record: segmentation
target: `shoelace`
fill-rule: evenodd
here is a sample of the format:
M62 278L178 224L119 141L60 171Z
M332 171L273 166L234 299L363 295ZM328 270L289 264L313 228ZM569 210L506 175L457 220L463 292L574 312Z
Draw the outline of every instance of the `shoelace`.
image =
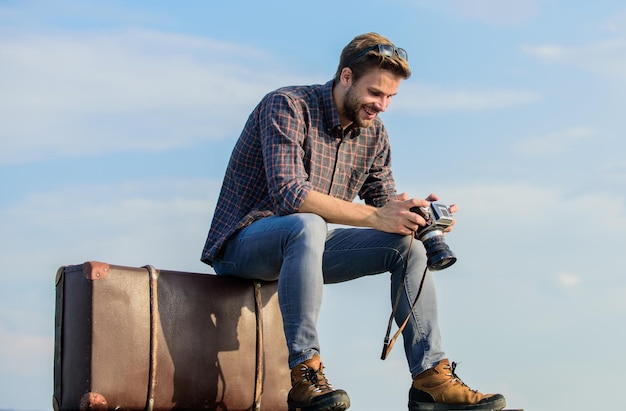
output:
M453 377L452 378L451 382L453 383L457 381L463 386L467 388L467 389L476 393L478 391L472 389L464 383L461 379L456 373L455 371L458 364L456 362L452 362L450 366L443 367L451 370L451 373L446 375Z
M308 388L312 388L314 392L332 391L332 386L326 379L321 366L317 371L312 368L307 368L303 374L303 378L311 382Z

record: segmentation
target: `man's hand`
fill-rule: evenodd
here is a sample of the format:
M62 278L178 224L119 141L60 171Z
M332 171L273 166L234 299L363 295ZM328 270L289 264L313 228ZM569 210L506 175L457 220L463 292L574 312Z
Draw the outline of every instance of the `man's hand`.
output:
M374 218L373 228L383 231L388 232L406 235L411 234L419 228L419 226L424 226L426 222L423 217L409 210L413 207L427 207L431 204L426 200L422 200L409 197L406 193L402 193L382 207L377 209Z
M432 193L427 197L427 201L431 202L435 202L439 200L439 198L436 194ZM448 206L449 208L450 213L455 213L458 211L458 207L456 204L452 204ZM455 220L453 220L450 226L447 227L443 230L445 234L451 231L452 231Z
M431 202L439 201L439 197L435 194L431 194L425 199L410 198L406 193L402 193L382 207L376 210L373 228L383 231L406 235L411 234L418 230L420 226L425 226L426 222L423 217L409 210L414 207L429 207ZM456 205L450 205L450 212L454 213L459 209ZM451 231L454 223L445 229L445 233Z

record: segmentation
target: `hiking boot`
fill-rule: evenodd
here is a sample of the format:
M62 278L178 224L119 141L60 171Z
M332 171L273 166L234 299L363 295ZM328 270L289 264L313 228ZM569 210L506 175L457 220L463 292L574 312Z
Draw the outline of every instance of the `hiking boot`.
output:
M319 355L315 355L314 357L300 364L291 370L291 377L292 387L288 395L288 411L342 411L348 409L350 405L350 401L347 393L343 390L335 390L327 380L323 372L323 367Z
M409 394L409 411L434 410L502 410L506 404L505 398L499 394L483 394L475 390L470 389L455 373L456 363L451 364L447 358L439 362L435 367L421 373L414 379Z

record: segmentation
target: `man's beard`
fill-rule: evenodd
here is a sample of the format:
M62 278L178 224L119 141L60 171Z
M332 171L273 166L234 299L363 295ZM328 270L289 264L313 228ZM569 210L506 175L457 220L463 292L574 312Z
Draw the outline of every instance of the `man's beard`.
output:
M372 120L365 120L360 117L360 113L362 106L354 92L354 88L350 87L345 94L343 106L344 112L347 118L356 126L365 128L370 126L372 124Z

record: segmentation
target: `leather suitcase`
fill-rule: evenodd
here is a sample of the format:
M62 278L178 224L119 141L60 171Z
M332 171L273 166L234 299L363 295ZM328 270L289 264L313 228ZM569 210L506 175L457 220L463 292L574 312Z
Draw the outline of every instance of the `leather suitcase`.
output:
M80 265L60 267L56 279L54 393L53 404L55 410L149 410L192 409L233 411L256 410L287 411L287 396L290 385L287 350L278 303L276 282L259 282L214 275L158 270L150 266L133 268L91 262Z

